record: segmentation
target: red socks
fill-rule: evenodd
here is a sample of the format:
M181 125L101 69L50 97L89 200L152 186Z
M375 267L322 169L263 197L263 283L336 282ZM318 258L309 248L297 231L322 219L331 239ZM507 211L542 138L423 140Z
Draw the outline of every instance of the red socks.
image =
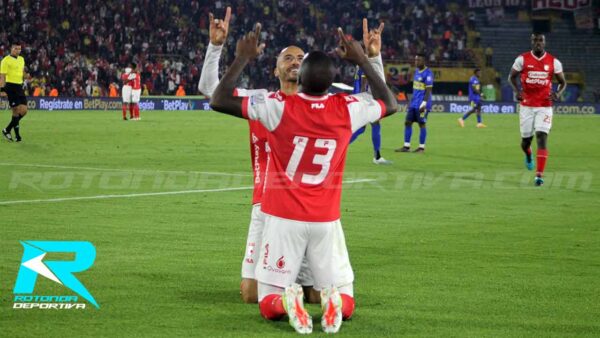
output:
M278 294L269 294L262 299L259 303L260 312L263 317L268 320L278 320L282 318L286 313L282 301L282 296ZM345 294L341 294L342 302L342 317L344 321L352 317L355 307L355 303L354 298L349 295Z
M349 295L345 294L341 294L342 302L342 319L345 320L350 319L353 314L355 307L355 303L354 298Z
M286 312L283 306L282 300L282 296L278 294L269 294L262 299L259 303L260 312L262 316L266 319L271 320L278 320L282 318L286 313Z
M130 104L129 105L130 119L137 118L139 118L139 105L136 103L132 103ZM123 118L126 118L127 110L127 104L123 104L122 106L123 112Z
M537 152L537 169L536 174L537 176L541 177L544 171L548 155L548 150L546 149L538 149Z

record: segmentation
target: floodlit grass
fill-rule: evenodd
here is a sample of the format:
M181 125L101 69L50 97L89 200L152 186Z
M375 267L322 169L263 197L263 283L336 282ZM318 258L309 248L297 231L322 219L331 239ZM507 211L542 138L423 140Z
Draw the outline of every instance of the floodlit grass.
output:
M272 323L261 318L256 305L243 304L239 297L240 270L251 206L251 178L247 123L210 112L142 112L142 122L120 121L120 112L32 112L22 122L23 144L0 142L0 336L140 336L239 336L274 337L296 335L285 321ZM340 336L454 336L459 337L600 336L600 212L600 124L597 116L556 116L550 139L546 186L533 188L533 173L525 171L516 115L484 116L488 129L476 129L474 116L463 130L456 125L457 114L430 114L427 150L424 155L392 152L403 143L403 113L382 121L383 156L395 163L391 166L373 166L369 130L349 148L345 179L372 179L376 181L344 185L342 219L355 275L356 312L354 318L342 326ZM88 270L75 274L100 304L100 310L90 305L84 310L14 310L12 293L23 251L20 240L92 241L97 250L96 263ZM74 295L70 290L41 276L37 281L35 295ZM309 306L315 320L315 333L320 333L320 308ZM413 145L418 141L418 128L414 128ZM8 124L9 114L4 113L0 122Z

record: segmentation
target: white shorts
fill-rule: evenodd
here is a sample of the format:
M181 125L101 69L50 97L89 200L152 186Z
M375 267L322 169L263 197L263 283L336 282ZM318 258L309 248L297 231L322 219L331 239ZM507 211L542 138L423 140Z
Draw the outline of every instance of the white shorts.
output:
M259 253L261 246L266 214L261 211L260 204L256 204L252 206L251 219L249 227L245 255L242 264L242 278L251 279L256 279L255 275L256 263L259 259ZM304 257L302 261L301 268L296 281L299 284L305 286L311 286L314 284L313 277L307 262L306 257Z
M549 133L552 126L553 111L552 107L531 107L520 105L519 113L520 119L520 128L521 136L524 138L532 137L536 131Z
M131 95L131 103L139 103L141 94L141 89L133 89Z
M125 85L127 86L123 86L122 91L122 99L123 103L139 103L141 94L141 89L134 89L133 90L131 86Z
M131 102L132 88L132 87L128 85L124 85L122 89L122 99L123 103L129 103Z
M313 286L317 291L335 284L336 287L352 284L354 276L350 261L340 220L329 222L302 222L280 218L266 214L259 258L259 262L256 267L256 278L259 282L283 288L292 284L297 278L301 269L303 259L305 255L314 280Z

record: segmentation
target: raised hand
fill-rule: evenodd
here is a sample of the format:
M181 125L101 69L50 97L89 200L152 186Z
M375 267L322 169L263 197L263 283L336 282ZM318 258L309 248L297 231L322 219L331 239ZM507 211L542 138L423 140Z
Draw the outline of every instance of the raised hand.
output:
M219 19L214 19L214 15L211 13L209 13L209 36L211 44L216 45L222 45L225 41L227 37L228 33L229 24L231 17L231 7L227 7L225 17L223 20Z
M355 65L362 65L368 61L363 49L359 42L352 40L348 40L345 35L342 29L338 26L338 35L340 39L339 46L336 50L337 54L342 58L350 62Z
M374 57L379 55L381 50L381 35L384 28L384 24L385 23L381 22L378 28L369 31L368 26L368 22L366 18L363 18L363 42L366 51L369 58Z
M246 34L237 42L236 49L236 58L239 58L247 60L252 60L262 53L265 47L264 43L259 44L259 41L261 29L261 24L257 23L255 26L255 30Z

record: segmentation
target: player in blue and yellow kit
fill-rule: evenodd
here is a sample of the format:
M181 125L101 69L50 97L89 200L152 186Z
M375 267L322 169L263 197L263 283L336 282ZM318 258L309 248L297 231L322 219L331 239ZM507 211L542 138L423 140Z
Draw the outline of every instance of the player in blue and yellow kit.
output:
M413 78L413 93L405 121L405 129L404 146L395 150L397 152L409 152L412 133L412 123L417 122L420 128L419 147L413 152L422 153L425 151L425 145L427 133L426 126L427 116L431 109L432 103L433 72L425 66L425 55L420 53L415 56L415 63L416 69Z
M371 137L373 145L374 153L373 164L392 164L392 162L387 160L381 156L380 150L381 144L381 127L379 121L371 123ZM357 94L367 90L366 77L365 78L362 71L359 67L356 73L355 72L353 94ZM358 137L360 135L366 131L366 125L354 132L351 138L350 143L354 142Z
M474 75L470 78L469 83L469 99L471 103L472 109L457 120L461 127L464 127L464 122L471 114L476 113L477 115L477 128L484 128L487 126L482 123L481 108L481 84L479 79L480 77L480 69L476 68L474 71Z

